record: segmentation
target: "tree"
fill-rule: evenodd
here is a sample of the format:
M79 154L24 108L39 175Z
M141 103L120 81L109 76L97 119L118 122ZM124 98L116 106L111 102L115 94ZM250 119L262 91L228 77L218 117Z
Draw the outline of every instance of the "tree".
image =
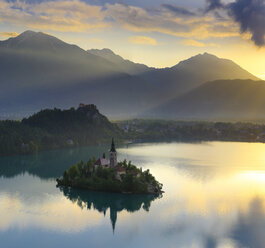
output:
M78 176L78 169L76 165L72 165L69 169L68 172L69 178L72 179L73 179Z

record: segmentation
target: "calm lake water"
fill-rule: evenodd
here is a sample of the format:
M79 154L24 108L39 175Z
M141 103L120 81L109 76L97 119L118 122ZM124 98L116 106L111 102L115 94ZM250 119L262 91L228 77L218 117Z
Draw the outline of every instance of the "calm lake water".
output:
M257 143L208 142L195 144L179 143L139 144L118 148L118 160L126 159L145 169L149 168L151 172L164 186L165 193L162 198L141 195L135 196L81 191L56 188L55 178L60 176L71 164L81 160L87 161L92 155L99 156L109 147L89 147L56 151L44 152L36 156L21 156L0 158L0 247L5 248L80 247L157 247L161 248L180 247L190 247L223 248L242 247L265 248L265 145Z

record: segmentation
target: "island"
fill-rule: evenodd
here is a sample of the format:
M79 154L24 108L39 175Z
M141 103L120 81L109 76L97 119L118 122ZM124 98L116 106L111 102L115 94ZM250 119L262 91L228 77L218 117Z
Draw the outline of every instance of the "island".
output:
M113 137L109 154L109 159L106 158L105 154L99 159L91 158L85 163L81 161L75 165L72 165L69 169L64 172L62 177L57 179L57 186L63 186L75 188L99 191L114 192L132 194L163 194L162 187L164 186L156 180L149 170L142 171L142 168L138 168L129 161L117 162L117 153Z

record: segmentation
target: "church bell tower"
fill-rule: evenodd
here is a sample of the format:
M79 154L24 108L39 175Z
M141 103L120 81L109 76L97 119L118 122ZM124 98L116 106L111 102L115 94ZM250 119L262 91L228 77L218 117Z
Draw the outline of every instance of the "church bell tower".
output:
M109 156L110 160L110 167L114 167L117 166L117 153L115 147L114 139L112 137L112 142Z

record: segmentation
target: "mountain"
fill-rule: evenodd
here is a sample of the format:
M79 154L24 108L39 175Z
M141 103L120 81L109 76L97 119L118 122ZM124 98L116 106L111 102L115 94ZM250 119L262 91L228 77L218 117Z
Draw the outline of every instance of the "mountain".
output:
M106 48L102 49L91 49L87 51L87 52L103 58L113 63L118 66L119 69L131 75L138 75L140 74L151 70L151 68L150 68L145 65L137 63L135 63L131 61L123 59L122 57L116 54L111 50Z
M57 83L60 79L64 81L67 77L74 78L86 78L87 76L91 78L98 76L115 74L120 72L114 64L104 58L88 53L77 46L68 44L52 36L40 32L26 31L25 32L16 37L4 41L0 41L1 68L3 73L1 73L1 81L4 79L11 81L22 75L20 80L27 81L29 85L31 80L37 75L39 79L46 75L49 80L45 79L45 83L51 83L54 79ZM16 73L13 72L15 68ZM26 75L27 80L24 79Z
M150 110L143 115L151 117L156 117L174 119L201 119L224 120L260 120L265 118L265 81L241 80L216 80L218 81L208 82L156 108Z
M151 109L179 96L184 93L195 88L207 81L219 79L258 79L231 61L207 54L197 55L170 68L160 69L151 68L125 60L108 49L85 51L77 46L66 43L50 35L39 32L27 31L18 36L0 42L0 118L21 118L29 115L44 108L52 108L56 106L60 108L68 108L83 102L95 103L102 112L113 118L131 118L136 116L141 112Z
M66 52L70 50L71 49L73 49L80 52L81 50L78 46L72 45L70 45L50 35L40 32L36 32L28 30L22 33L16 37L5 40L0 42L0 47L2 47L14 49L24 49L31 50L42 51L61 52Z
M26 31L18 36L4 41L0 41L0 112L7 115L8 113L21 114L19 117L31 114L39 109L44 108L58 106L63 108L72 106L82 102L99 103L102 107L105 103L101 100L106 98L113 93L104 91L105 84L113 86L114 90L117 82L123 80L128 82L131 76L125 72L116 64L100 56L95 55L84 50L74 45L68 44L52 36L40 32Z
M161 89L161 94L167 94L167 98L173 98L199 86L206 82L221 79L247 79L258 80L258 78L254 76L236 64L232 61L227 59L217 58L219 57L206 53L200 54L180 62L176 65L170 68L161 69L144 73L142 76L146 81L152 81L153 85L158 89Z
M0 77L0 100L5 106L4 102L9 100L16 101L10 97L16 95L16 99L26 97L30 100L34 94L48 90L53 90L57 88L66 87L77 82L85 80L89 83L96 78L102 78L109 77L113 75L121 74L120 70L113 64L101 57L90 54L75 45L70 45L52 36L38 32L27 31L16 37L0 42L0 66L1 70Z

